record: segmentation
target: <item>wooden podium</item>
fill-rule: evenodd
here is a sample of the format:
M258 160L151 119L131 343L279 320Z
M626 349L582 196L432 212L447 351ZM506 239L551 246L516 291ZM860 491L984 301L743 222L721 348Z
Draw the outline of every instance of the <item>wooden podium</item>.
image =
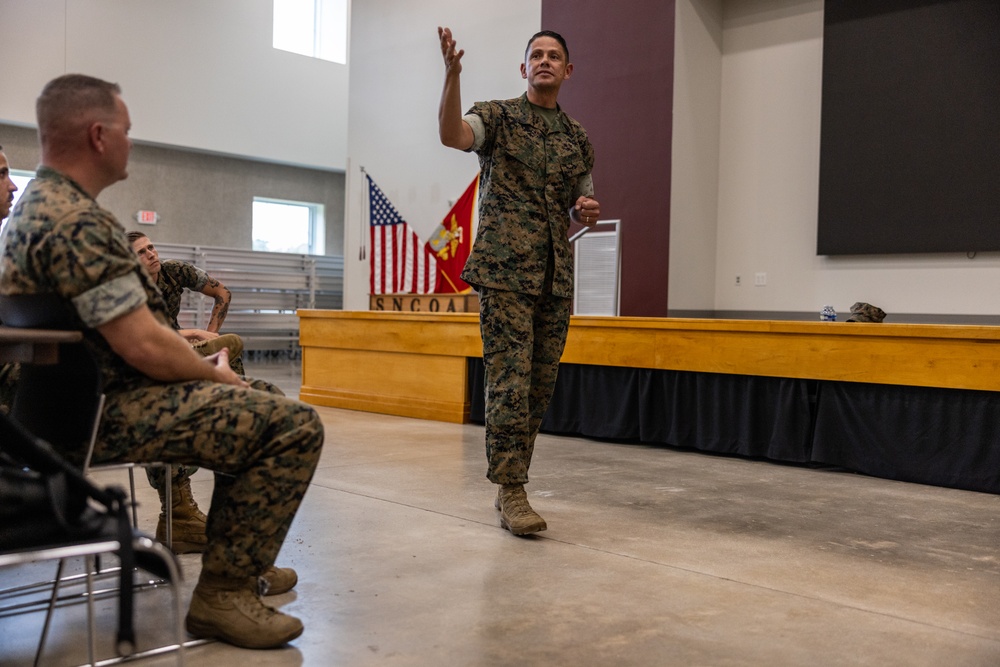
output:
M303 373L299 399L312 404L458 423L468 422L469 410L467 371L467 357L482 356L478 313L428 313L416 311L347 311L299 310Z

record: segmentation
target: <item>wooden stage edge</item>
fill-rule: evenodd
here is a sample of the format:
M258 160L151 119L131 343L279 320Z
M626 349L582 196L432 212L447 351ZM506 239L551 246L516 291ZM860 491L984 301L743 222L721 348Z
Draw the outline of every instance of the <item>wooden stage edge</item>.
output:
M574 316L562 361L566 363L868 383L996 391L1000 389L1000 327L948 325ZM461 423L468 420L469 404L466 358L482 356L477 313L430 313L312 310L299 310L303 373L300 399L311 404Z

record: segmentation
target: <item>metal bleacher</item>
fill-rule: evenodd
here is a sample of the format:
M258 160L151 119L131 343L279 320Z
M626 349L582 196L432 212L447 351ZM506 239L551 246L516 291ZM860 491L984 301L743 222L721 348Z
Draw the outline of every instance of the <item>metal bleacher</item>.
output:
M295 358L300 354L298 339L299 324L296 312L298 308L342 309L343 300L343 257L270 252L161 243L156 246L161 259L175 259L188 262L204 270L224 284L232 293L232 301L222 331L236 333L243 337L245 349L248 353L263 352L286 353ZM213 301L201 294L185 291L178 319L181 328L205 328L209 322Z

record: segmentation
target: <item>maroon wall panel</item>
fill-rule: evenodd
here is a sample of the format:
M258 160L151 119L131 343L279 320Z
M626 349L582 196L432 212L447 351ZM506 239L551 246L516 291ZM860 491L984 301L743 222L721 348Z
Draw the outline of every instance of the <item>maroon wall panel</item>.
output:
M669 247L675 0L630 0L612 3L605 0L542 0L542 29L556 30L566 38L575 72L560 91L560 106L585 126L597 153L594 174L596 196L601 204L603 219L622 219L621 315L666 317Z

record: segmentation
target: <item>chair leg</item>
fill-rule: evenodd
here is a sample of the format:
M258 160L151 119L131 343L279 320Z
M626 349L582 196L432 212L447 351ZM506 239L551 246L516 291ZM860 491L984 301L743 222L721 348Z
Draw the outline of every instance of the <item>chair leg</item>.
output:
M97 634L95 617L96 615L94 603L93 576L94 566L93 557L89 556L85 558L87 598L88 634L88 656L91 666L96 665L96 638Z
M178 667L184 667L185 661L185 649L190 646L194 646L213 641L201 639L187 641L183 622L184 612L181 596L182 573L176 556L163 544L142 536L137 539L134 544L135 550L157 555L167 570L167 575L166 579L169 583L172 600L174 627L174 644L160 647L134 657L143 657L172 651L176 652L176 659Z
M37 667L41 662L41 658L51 625L51 619L55 609L58 599L58 591L62 576L65 560L61 558L58 563L54 581L52 583L52 592L45 618L40 639L36 654L34 665Z
M175 627L175 639L177 646L177 661L178 667L184 667L185 662L184 653L185 643L184 614L180 595L181 573L172 553L164 558L170 572L172 600L173 600Z
M138 528L137 505L135 491L134 468L129 466L128 470L130 493L129 497L131 502L132 518L132 522L133 528Z
M96 628L94 600L93 571L96 566L93 556L85 556L84 562L88 627L88 636L87 640L89 665L96 665ZM41 663L41 658L51 625L51 619L58 601L59 586L62 580L62 575L66 558L60 558L58 566L49 605L46 615L35 659L34 666L39 667Z

